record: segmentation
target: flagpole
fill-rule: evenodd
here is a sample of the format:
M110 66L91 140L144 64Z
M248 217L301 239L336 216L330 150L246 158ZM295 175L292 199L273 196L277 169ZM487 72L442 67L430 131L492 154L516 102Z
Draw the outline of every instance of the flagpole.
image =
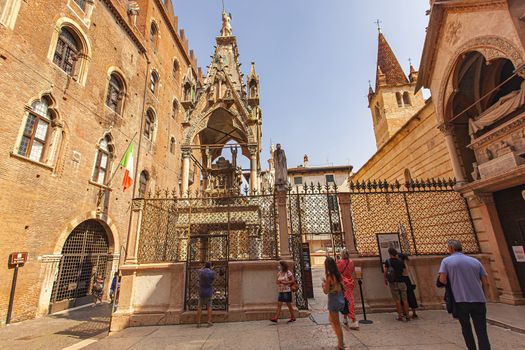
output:
M112 175L106 185L107 187L111 187L111 184L117 172L121 167L121 165L120 165L126 154L129 149L130 145L132 144L134 140L137 135L137 133L136 131L133 137L128 144L119 162L118 161L119 166L114 170Z

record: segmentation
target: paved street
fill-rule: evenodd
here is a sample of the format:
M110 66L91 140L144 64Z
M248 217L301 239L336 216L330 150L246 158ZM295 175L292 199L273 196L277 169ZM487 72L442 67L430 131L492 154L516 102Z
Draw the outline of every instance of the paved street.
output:
M15 324L0 329L1 349L117 349L121 350L126 349L213 349L222 350L251 349L278 350L319 349L335 349L336 339L328 323L326 311L326 298L319 287L323 269L314 269L313 274L316 299L308 300L313 317L299 320L294 324L287 324L283 319L277 326L267 321L217 324L209 328L197 328L193 325L141 327L137 328L129 328L124 331L107 335L110 308L108 304L94 308L90 307ZM443 311L420 311L420 319L405 323L394 321L394 314L373 314L368 317L375 322L371 325L362 325L359 331L344 330L347 349L397 349L430 350L465 349L459 324ZM494 350L525 350L525 335L493 325L489 325L489 334ZM499 324L515 324L515 330L523 326L523 308L497 304L489 306L489 311Z
M312 349L335 349L336 339L329 325L317 325L309 319L302 319L293 324L289 325L284 322L276 325L266 321L239 323L217 324L210 328L197 329L194 325L130 328L118 333L113 334L93 344L89 345L84 349L175 349L179 350L194 349L222 349L226 350L247 349L281 350ZM395 350L399 349L430 350L435 349L444 350L465 349L459 326L445 311L422 311L419 320L406 323L395 321L393 314L371 314L374 324L362 327L359 331L345 330L345 342L348 349L382 349ZM525 349L525 335L517 333L494 326L489 326L489 333L495 350Z

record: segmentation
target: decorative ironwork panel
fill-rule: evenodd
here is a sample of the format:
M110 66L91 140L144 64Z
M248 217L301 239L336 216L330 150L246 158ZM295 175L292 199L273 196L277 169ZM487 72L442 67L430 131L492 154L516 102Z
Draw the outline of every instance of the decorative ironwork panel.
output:
M455 182L450 179L428 179L411 181L403 185L398 182L391 184L385 181L373 181L350 183L351 195L351 212L356 246L361 256L378 256L378 251L376 237L377 233L399 232L402 249L405 253L417 255L436 255L447 254L447 240L456 238L462 242L466 253L476 253L480 251L478 241L473 226L468 207L464 198L453 189Z

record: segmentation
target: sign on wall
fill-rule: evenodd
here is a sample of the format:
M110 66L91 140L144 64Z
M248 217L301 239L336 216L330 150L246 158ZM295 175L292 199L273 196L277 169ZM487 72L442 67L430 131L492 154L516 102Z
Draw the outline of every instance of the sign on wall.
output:
M28 253L26 252L13 252L15 253L11 253L9 259L9 265L16 265L25 264L27 261Z
M401 251L400 237L398 232L393 233L377 233L376 235L381 266L383 266L384 261L389 258L388 248L392 247L395 248L398 252L402 252Z
M525 262L525 250L523 246L514 246L512 247L516 262Z

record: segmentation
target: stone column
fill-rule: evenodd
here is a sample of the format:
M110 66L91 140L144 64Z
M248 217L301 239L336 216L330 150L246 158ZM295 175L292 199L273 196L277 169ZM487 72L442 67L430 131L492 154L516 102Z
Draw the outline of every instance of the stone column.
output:
M452 124L448 123L444 123L440 125L439 124L438 128L444 135L448 152L449 153L455 178L458 184L462 184L466 183L466 181L458 154L454 138L454 129Z
M189 182L190 160L192 153L192 152L191 148L183 148L182 151L182 180L181 197L188 197Z
M40 280L43 281L42 287L40 293L39 302L37 312L37 317L43 316L48 314L50 301L51 301L53 285L57 277L59 266L62 256L62 254L56 254L54 255L44 255L40 257L41 263L41 276Z
M144 200L142 199L132 201L132 209L127 243L125 264L138 264L138 260L137 258L138 252L138 248L140 237L142 218L144 207Z
M470 201L469 206L477 205L480 212L484 227L488 245L491 249L487 253L491 253L491 258L499 276L500 301L504 303L516 305L525 303L512 259L511 253L508 247L504 232L500 222L495 202L492 193L471 193L465 195Z
M343 229L345 246L348 251L353 258L358 257L359 255L355 245L352 216L351 215L351 193L338 193L339 204L340 208L341 218Z
M288 223L287 216L287 191L283 190L276 189L277 193L276 195L277 199L279 232L280 244L280 259L285 260L291 260L292 256L290 252L289 241Z
M249 145L250 157L250 189L252 194L253 194L257 191L258 187L257 182L257 150L257 146L255 146L251 145L250 147Z

